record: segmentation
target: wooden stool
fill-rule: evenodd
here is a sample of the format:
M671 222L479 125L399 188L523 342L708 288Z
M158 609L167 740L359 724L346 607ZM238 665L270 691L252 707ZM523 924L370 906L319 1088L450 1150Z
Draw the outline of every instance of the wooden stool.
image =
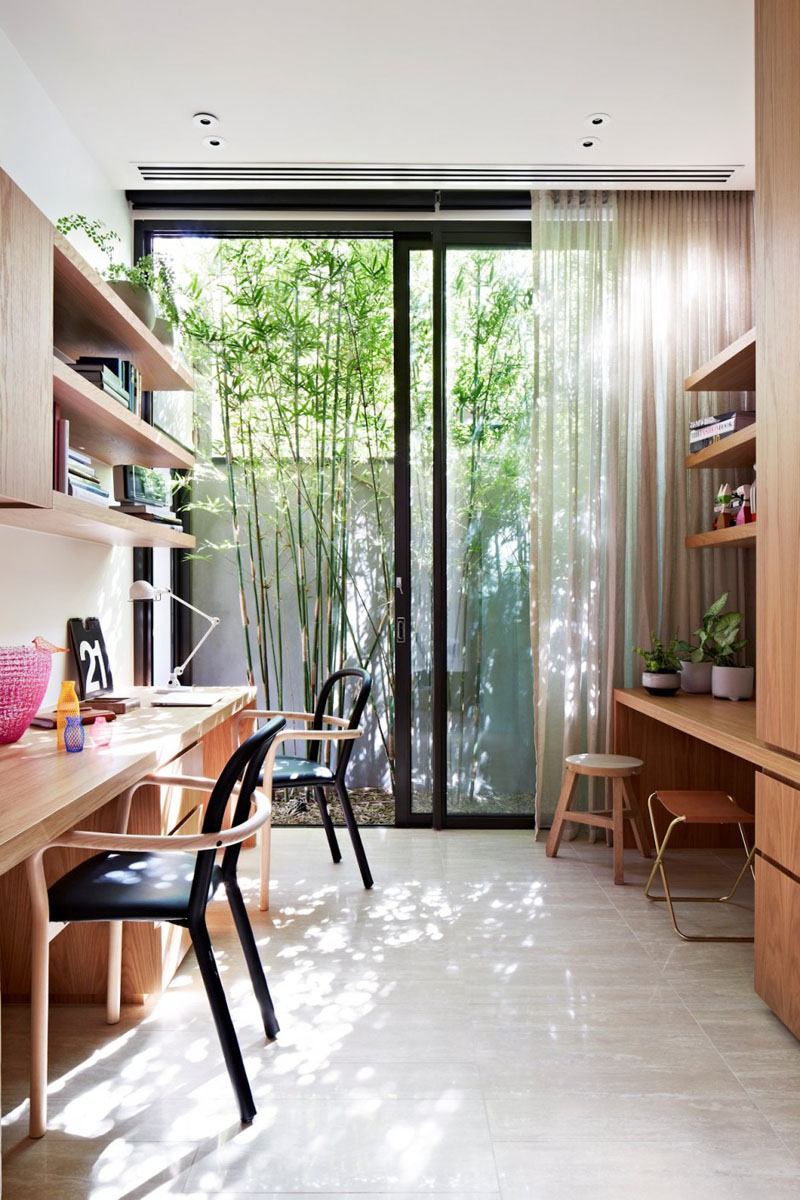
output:
M643 857L650 857L649 841L639 807L629 781L631 776L638 774L643 765L642 760L629 756L585 753L567 756L565 775L546 849L547 857L556 857L566 821L603 828L613 833L613 854L614 884L624 884L623 848L624 842L624 820L630 821L636 845ZM570 806L580 775L612 779L612 808L589 812L571 811Z

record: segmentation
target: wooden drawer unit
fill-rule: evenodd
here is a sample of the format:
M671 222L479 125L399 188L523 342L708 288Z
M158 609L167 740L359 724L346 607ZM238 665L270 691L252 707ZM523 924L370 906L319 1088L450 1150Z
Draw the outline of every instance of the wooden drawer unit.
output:
M800 925L800 885L790 876L764 860L756 857L755 966L754 984L756 992L796 1036L800 1038L800 938L796 935Z
M761 853L800 879L800 790L763 774L759 772L756 777L756 845Z

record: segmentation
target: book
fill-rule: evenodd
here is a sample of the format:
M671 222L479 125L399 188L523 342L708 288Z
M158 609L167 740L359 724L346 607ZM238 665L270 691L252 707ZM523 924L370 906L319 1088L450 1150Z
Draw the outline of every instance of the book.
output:
M101 505L105 507L109 507L110 499L108 492L89 484L85 484L70 480L69 483L69 494L76 498L90 501Z
M90 469L79 467L69 464L68 467L68 475L69 479L94 485L99 488L102 486L99 477Z
M695 449L700 442L714 440L751 426L755 421L756 417L753 411L739 411L710 424L690 429L690 446Z
M690 430L696 429L722 421L734 415L738 410L731 410L720 414L713 414L690 421L689 426Z
M116 375L106 367L95 368L76 365L73 369L85 379L105 392L114 396L130 408L131 404L129 392L125 389Z
M68 456L70 461L79 464L90 467L92 466L92 459L89 455L70 447L68 449Z

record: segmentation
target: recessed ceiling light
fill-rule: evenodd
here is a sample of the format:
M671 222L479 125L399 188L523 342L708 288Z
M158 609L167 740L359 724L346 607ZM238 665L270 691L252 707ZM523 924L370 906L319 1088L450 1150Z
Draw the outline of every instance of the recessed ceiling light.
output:
M609 114L602 112L591 113L586 119L584 123L589 129L596 130L608 126L611 120Z
M580 146L585 149L590 149L599 144L601 139L589 136L580 139Z
M225 146L225 139L218 135L212 135L202 139L203 145L211 149L219 149Z
M219 123L219 119L213 114L206 112L198 112L193 115L192 120L195 125L200 128L206 130L216 127Z

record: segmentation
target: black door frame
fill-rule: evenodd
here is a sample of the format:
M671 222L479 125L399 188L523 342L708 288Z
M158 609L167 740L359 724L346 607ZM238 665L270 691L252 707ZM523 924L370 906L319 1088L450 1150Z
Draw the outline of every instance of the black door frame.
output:
M231 207L230 215L203 217L201 202L192 215L176 217L136 217L136 208L169 207L164 194L130 193L134 215L134 257L151 252L154 236L263 237L301 237L305 236L387 238L393 239L395 374L395 577L403 580L402 592L396 588L393 618L396 682L394 722L395 758L395 823L400 826L432 826L436 828L531 828L534 817L446 813L447 712L446 607L446 459L445 394L446 250L451 247L530 248L530 222L516 219L441 219L434 215L417 219L381 215L324 217L315 215L303 220L246 215L248 207L261 207L249 201L237 213L230 201L231 193L214 194L207 201L208 208ZM398 619L404 618L406 632L411 629L410 561L409 258L410 249L432 249L434 278L433 415L433 525L433 801L431 814L411 813L411 675L410 640L397 640ZM137 675L148 683L152 678L152 619L135 625L134 648ZM187 652L188 625L181 605L173 607L173 658L181 662ZM172 556L173 590L191 602L189 571L183 553L175 550ZM485 208L519 208L530 194L506 193L495 203L485 202ZM171 194L174 206L191 212L193 197Z

